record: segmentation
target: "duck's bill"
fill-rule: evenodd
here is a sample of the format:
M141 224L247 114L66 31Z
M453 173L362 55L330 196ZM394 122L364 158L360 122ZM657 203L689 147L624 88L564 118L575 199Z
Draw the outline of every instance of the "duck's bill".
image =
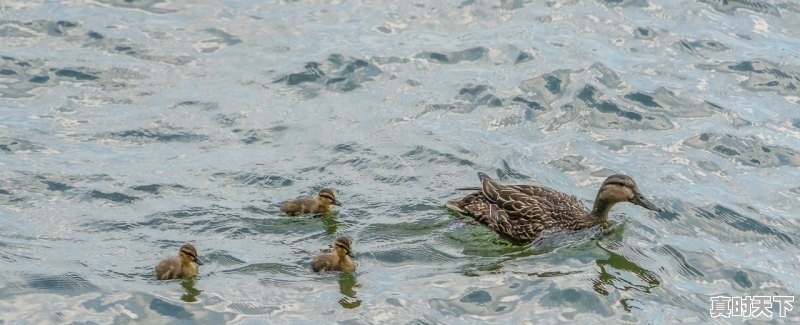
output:
M339 200L335 199L334 199L332 203L337 206L342 206L341 202Z
M631 201L632 203L643 207L650 210L658 212L659 212L663 211L643 196L639 194L635 196L633 200Z
M354 254L350 251L348 251L347 254L349 257L354 258L355 258Z
M194 262L199 265L203 265L204 264L199 258L195 258Z

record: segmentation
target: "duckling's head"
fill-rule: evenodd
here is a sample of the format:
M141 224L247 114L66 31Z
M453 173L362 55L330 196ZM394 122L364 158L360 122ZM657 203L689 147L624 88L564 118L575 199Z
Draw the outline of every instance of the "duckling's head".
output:
M640 193L633 179L626 175L616 174L608 177L603 183L598 193L597 200L612 204L620 202L629 202L643 207L650 210L661 212L661 209L657 207Z
M335 197L334 191L332 189L326 188L320 191L318 195L318 198L320 202L320 204L325 206L334 205L341 206L341 204Z
M195 263L198 265L204 264L199 260L196 248L190 244L185 244L181 246L179 255L182 263L184 264Z
M333 243L333 247L336 254L340 257L348 256L353 257L351 249L351 240L347 237L338 237Z

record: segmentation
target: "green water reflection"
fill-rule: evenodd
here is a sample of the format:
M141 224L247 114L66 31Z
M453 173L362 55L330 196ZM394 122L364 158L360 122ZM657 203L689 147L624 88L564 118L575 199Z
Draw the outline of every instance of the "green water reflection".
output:
M197 282L196 277L188 277L190 278L185 278L181 280L181 285L187 292L181 296L181 300L188 302L197 302L197 296L203 291L196 288L196 284Z
M332 212L321 216L321 220L326 234L330 235L331 234L335 234L337 231L340 224L340 223L336 218L336 212Z
M606 286L610 286L620 290L627 291L631 289L647 293L651 293L652 289L657 287L661 284L656 274L634 263L624 256L613 252L599 245L597 246L609 254L608 258L602 259L598 259L596 262L600 270L598 277L594 282L594 290L599 293L605 295L610 294ZM634 275L639 279L644 283L636 283L625 276L626 272Z
M357 283L357 279L354 273L344 273L340 275L338 282L339 282L340 292L343 296L339 301L339 304L343 307L347 309L352 309L356 308L360 306L362 302L356 295L357 293L355 289L359 287L359 284Z

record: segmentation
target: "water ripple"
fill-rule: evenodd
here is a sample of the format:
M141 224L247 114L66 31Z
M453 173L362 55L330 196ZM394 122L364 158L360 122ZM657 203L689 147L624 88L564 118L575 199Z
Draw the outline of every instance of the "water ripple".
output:
M747 166L766 168L784 166L800 166L800 153L790 148L765 144L762 140L754 137L746 138L740 138L731 134L704 133L686 140L685 144L691 147L705 150L720 156L733 159L738 162Z
M382 73L382 70L376 65L366 60L346 57L340 54L332 54L324 62L310 62L305 65L304 71L285 75L274 80L274 83L284 83L289 86L299 86L307 84L315 84L315 87L306 89L306 91L311 97L315 97L314 93L320 89L324 88L332 91L345 92L351 91L359 87L363 84L369 82Z
M683 2L635 0L552 1L521 0L440 2L258 1L191 2L166 0L4 1L0 8L0 94L0 262L0 310L6 323L428 323L709 323L709 296L788 295L798 291L800 224L796 218L800 156L800 63L796 54L800 5L790 1L706 0ZM610 230L550 231L531 245L517 246L471 220L441 206L461 193L454 188L476 185L476 171L492 173L505 183L542 184L591 200L605 175L629 173L663 211L650 212L626 203L614 207ZM196 244L205 263L196 279L161 281L153 279L153 265L188 241ZM308 263L338 236L352 237L359 271L348 275L311 272ZM281 201L314 194L324 187L334 188L345 205L324 216L288 217L279 211Z
M487 48L481 47L476 47L472 48L459 51L449 52L445 53L431 52L423 52L416 55L415 57L421 59L425 59L431 62L445 64L457 64L463 61L476 61L486 57L489 51Z
M699 2L706 3L716 10L733 16L738 10L746 10L758 13L764 13L776 16L780 16L779 9L771 4L760 1L746 0L698 0Z
M159 142L163 143L178 142L199 142L207 140L208 136L196 134L189 132L178 131L171 128L163 128L162 130L156 129L141 129L120 131L101 134L97 136L98 138L132 142L139 144L143 144Z
M6 287L1 290L9 294L19 294L35 292L53 292L68 295L76 295L87 292L96 291L97 287L82 276L71 272L57 275L30 274L26 276L25 281L20 283L11 283Z
M726 62L715 65L701 64L697 67L701 69L715 70L728 73L740 74L748 77L739 84L746 89L754 91L773 91L782 95L793 96L800 96L800 68L795 65L781 65L765 60L754 59L736 62Z

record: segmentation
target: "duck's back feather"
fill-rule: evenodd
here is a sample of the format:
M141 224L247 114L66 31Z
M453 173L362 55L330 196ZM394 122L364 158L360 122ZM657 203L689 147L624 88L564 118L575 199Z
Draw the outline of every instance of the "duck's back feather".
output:
M328 271L335 270L335 257L331 255L321 255L316 257L312 260L311 265L313 272Z
M158 279L161 280L173 279L174 278L179 277L180 262L177 258L173 257L162 261L156 266L156 274Z
M283 203L281 207L281 211L285 213L290 215L295 216L306 213L318 213L318 210L321 210L319 204L317 200L313 198L301 198L299 199L291 200Z
M505 237L518 242L529 242L536 238L543 230L551 228L579 229L585 227L588 211L576 197L549 188L529 185L500 185L484 173L478 173L481 183L480 190L461 199L448 202L447 206L462 213L470 215L477 221Z

